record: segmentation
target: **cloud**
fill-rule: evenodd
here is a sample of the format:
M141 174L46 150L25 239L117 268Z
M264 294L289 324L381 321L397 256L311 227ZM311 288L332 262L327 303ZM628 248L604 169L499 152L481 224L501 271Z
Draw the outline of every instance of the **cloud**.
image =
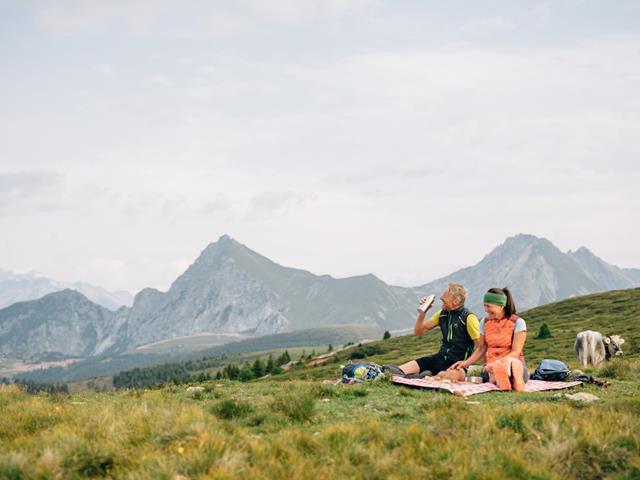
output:
M47 30L57 33L62 33L77 32L83 30L100 23L115 14L113 2L104 2L97 0L79 0L75 1L58 2L55 4L49 4L42 8L36 10L35 18L37 25Z
M282 0L266 2L259 0L244 0L244 11L256 19L270 21L277 23L297 23L315 18L338 18L347 15L357 13L371 6L373 2L369 0L308 0L304 1L296 0Z
M317 195L313 193L304 193L288 191L284 192L266 191L253 196L250 201L250 204L253 209L258 211L275 212L285 210L291 207L297 207L313 201L317 199Z
M241 34L268 26L294 25L319 19L331 19L360 14L377 2L370 0L277 0L266 2L259 0L240 0L225 2L193 1L179 9L174 2L165 0L114 0L110 1L94 0L64 0L59 2L46 4L37 8L35 15L36 24L47 31L60 34L81 33L90 30L106 30L114 25L123 26L131 33L137 35L156 35L187 38L216 35Z
M22 214L36 212L44 212L59 209L62 205L62 175L52 171L41 171L39 172L0 172L0 211L4 214Z
M211 199L205 202L205 203L202 207L201 212L205 214L209 214L222 212L228 210L233 205L226 195L218 193Z
M93 67L93 70L99 75L106 79L111 80L118 78L118 72L117 68L113 65L109 64L100 64Z
M395 167L376 167L364 168L360 171L342 175L334 175L327 177L326 181L330 184L344 184L346 185L379 182L393 182L397 181L404 182L412 180L420 181L429 177L434 177L444 174L444 169L439 166L422 166L410 167L399 165Z
M51 171L44 171L40 172L0 172L0 194L5 195L22 195L33 194L43 190L48 189L60 182L62 176L59 173Z
M501 17L484 17L471 20L463 24L460 28L461 31L467 33L485 33L506 32L510 32L516 29L516 24L512 19Z

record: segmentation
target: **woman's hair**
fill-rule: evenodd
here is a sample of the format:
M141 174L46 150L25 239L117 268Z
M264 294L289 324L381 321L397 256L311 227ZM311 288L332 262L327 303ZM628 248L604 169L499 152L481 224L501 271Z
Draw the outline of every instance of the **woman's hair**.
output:
M498 294L504 294L507 298L507 302L504 308L505 317L509 317L514 314L516 314L516 306L511 293L509 289L505 287L501 289L499 288L492 288L488 290L488 292Z

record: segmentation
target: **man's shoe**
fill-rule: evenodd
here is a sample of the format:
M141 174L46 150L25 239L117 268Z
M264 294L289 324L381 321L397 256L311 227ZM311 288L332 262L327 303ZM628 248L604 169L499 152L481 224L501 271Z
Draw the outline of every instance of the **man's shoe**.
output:
M388 373L395 376L405 377L406 376L404 372L398 367L394 365L383 365L381 368L383 373Z
M421 372L412 374L405 375L406 378L413 379L421 379L432 376L432 372L428 370L426 370Z

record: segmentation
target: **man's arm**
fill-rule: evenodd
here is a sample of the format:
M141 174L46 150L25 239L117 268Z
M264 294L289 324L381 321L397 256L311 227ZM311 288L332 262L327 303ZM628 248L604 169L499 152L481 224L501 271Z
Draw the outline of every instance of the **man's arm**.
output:
M438 324L440 310L432 316L426 321L426 312L419 312L414 327L414 331L415 335L420 336L431 329L435 328Z

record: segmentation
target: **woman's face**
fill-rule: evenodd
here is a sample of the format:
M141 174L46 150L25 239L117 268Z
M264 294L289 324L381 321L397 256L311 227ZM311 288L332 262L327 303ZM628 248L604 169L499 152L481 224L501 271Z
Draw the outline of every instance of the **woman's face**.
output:
M496 305L484 303L484 309L487 314L489 318L502 318L504 315L504 307L503 307Z

